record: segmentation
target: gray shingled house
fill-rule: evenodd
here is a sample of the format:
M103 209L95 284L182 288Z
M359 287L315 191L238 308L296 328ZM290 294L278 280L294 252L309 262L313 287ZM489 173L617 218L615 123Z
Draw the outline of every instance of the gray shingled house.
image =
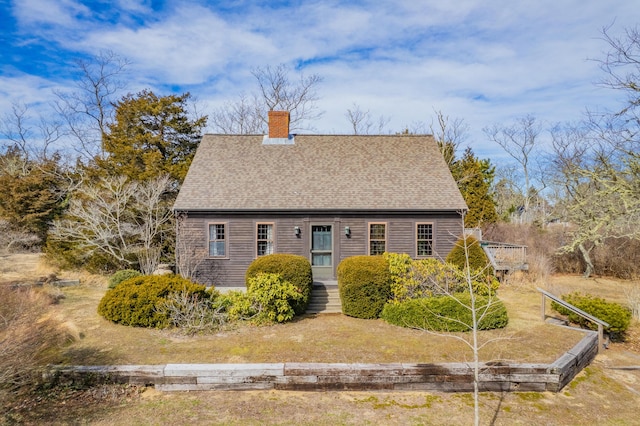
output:
M432 135L289 135L289 113L272 111L269 116L269 135L204 135L173 207L179 221L176 249L178 258L193 257L198 282L219 286L243 287L245 270L256 257L272 253L291 253L307 257L311 262L315 280L334 280L339 261L353 255L378 255L386 251L407 253L414 258L445 258L462 232L462 212L467 208Z

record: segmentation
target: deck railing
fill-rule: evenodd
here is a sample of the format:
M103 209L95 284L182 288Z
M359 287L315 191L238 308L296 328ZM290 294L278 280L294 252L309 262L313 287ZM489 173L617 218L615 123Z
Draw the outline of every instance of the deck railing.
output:
M496 271L524 270L528 270L527 255L527 246L497 242L483 241L481 244L492 265Z

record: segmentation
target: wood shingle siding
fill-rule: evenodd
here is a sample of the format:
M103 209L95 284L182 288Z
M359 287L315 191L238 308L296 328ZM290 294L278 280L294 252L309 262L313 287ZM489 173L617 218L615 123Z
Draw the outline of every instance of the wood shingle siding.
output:
M197 280L203 284L227 287L244 287L244 275L249 265L256 257L256 223L274 223L274 252L296 254L310 259L310 224L320 223L333 225L333 270L345 258L368 253L368 225L373 222L387 224L387 251L407 254L416 258L416 223L432 223L434 231L434 249L433 258L444 259L454 245L462 229L460 217L457 213L413 216L399 215L370 215L363 217L353 213L339 217L328 215L313 216L300 214L260 215L253 216L243 215L194 213L187 216L180 236L184 244L198 249L204 258L198 269ZM228 221L228 258L212 258L208 256L208 224ZM348 238L343 231L346 226L350 227L351 233ZM300 236L295 236L294 227L300 227Z

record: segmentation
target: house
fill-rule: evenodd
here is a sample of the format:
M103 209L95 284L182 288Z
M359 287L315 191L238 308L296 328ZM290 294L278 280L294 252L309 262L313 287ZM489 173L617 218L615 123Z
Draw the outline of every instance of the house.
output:
M310 260L315 280L335 280L337 266L342 259L356 255L379 255L386 251L410 254L414 258L445 258L463 231L462 214L467 208L432 135L289 135L289 112L273 111L269 113L269 135L204 135L173 207L179 221L176 249L179 255L197 257L197 281L220 286L244 286L245 270L256 257L272 253L289 253L305 256Z

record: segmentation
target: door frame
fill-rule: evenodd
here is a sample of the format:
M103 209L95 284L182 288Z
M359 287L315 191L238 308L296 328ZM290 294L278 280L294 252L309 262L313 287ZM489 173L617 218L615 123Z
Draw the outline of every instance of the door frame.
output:
M335 231L336 227L335 222L323 221L313 221L309 223L309 233L310 237L309 242L309 260L311 264L314 279L323 280L335 280L335 249L336 245L335 236ZM331 238L330 259L331 264L328 266L313 266L313 256L314 252L313 247L313 226L330 226L331 228L330 234Z

